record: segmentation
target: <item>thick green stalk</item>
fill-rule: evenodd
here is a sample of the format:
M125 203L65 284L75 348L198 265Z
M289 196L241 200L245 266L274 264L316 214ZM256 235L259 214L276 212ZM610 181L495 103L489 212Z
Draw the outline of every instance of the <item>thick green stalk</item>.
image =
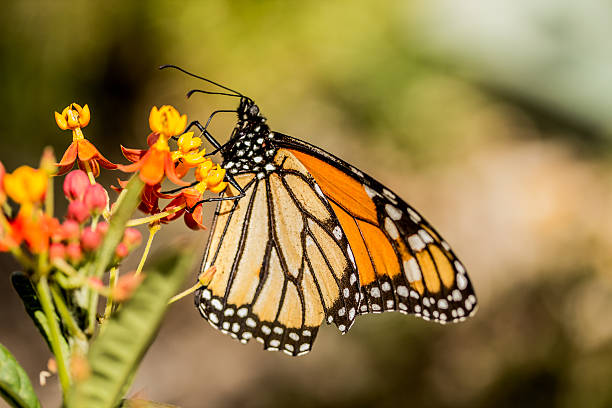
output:
M67 358L60 344L60 330L53 304L50 290L46 276L42 276L37 284L37 290L39 299L49 327L49 339L51 347L57 363L58 374L64 398L66 400L70 387L70 378L68 370Z
M130 180L117 203L111 217L108 231L97 255L96 259L88 275L94 277L101 278L113 259L116 248L122 239L126 224L137 207L140 201L144 183L136 173ZM90 336L94 333L98 301L98 293L91 291L89 297L89 307L88 326L86 331Z

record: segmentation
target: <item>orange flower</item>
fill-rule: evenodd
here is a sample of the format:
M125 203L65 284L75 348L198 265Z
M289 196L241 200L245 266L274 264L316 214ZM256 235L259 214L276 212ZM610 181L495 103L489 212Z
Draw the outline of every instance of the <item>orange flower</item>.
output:
M176 219L183 215L185 223L188 227L195 230L200 229L205 229L202 218L202 208L199 204L203 199L204 194L207 190L215 193L219 193L226 189L228 183L223 181L226 171L219 166L213 167L213 163L209 158L198 166L195 172L195 178L199 182L192 187L184 189L164 208L164 212L177 208L181 208L173 214L162 219L161 222L166 223Z
M141 195L141 201L139 204L138 209L142 212L146 214L154 215L162 211L159 206L159 199L170 199L176 197L175 195L161 193L161 183L153 185L145 185L145 186ZM118 180L119 187L111 187L114 191L121 192L127 185L128 181Z
M149 124L152 131L159 134L165 138L168 139L174 136L181 134L185 128L187 123L187 117L185 114L181 116L173 106L165 105L159 109L154 106L151 111L149 119Z
M202 143L201 137L193 137L193 132L188 132L181 135L177 141L178 149L177 151L172 152L172 157L175 162L179 162L176 168L177 174L182 177L187 173L189 169L197 166L207 160L208 160L205 156L205 149L199 150Z
M174 163L166 137L158 137L157 139L147 151L142 150L122 148L127 159L135 162L129 165L119 165L118 168L125 172L134 172L139 170L139 176L143 182L150 186L153 186L161 182L165 176L174 183L181 186L185 186L189 183L182 181L176 172Z
M85 138L81 129L89 124L90 118L90 111L86 104L82 109L80 105L73 103L64 109L61 115L55 111L55 117L57 125L63 130L71 130L73 135L73 141L66 151L58 164L58 175L62 175L71 170L76 160L82 170L87 171L89 167L95 177L99 176L100 166L111 170L116 169L117 166L108 160L96 149L94 145Z
M48 175L45 171L26 166L20 166L11 174L5 174L3 182L4 191L15 202L23 205L40 203L44 198L47 190L48 182Z
M50 238L59 231L60 225L60 221L41 212L37 214L22 210L18 214L15 220L10 223L10 230L11 241L18 245L22 242L25 241L29 249L32 253L40 253L48 250L50 242Z
M173 199L164 209L164 211L169 211L178 208L180 208L174 213L159 220L163 223L167 223L177 219L184 215L184 222L189 228L194 230L205 229L203 222L203 217L202 206L198 205L192 212L186 210L195 206L203 197L203 193L195 188L186 188L181 191L178 196Z

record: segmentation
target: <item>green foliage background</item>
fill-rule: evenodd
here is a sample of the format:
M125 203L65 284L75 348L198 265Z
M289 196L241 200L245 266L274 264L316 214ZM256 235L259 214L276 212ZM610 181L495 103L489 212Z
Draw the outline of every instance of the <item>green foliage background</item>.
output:
M585 2L480 0L467 3L448 1L337 2L247 1L118 2L6 2L0 15L0 158L9 171L23 163L36 164L43 146L50 143L60 154L69 143L67 134L58 130L51 114L73 101L90 104L93 118L85 133L110 160L122 161L118 144L143 148L150 106L169 103L188 113L191 119L205 120L214 109L234 107L234 99L197 95L187 102L185 91L205 85L174 72L157 72L156 66L172 62L235 88L255 99L274 129L318 144L377 177L417 207L437 226L467 265L482 304L478 316L464 324L444 328L395 314L362 317L346 337L326 328L308 357L296 359L261 351L258 345L242 346L203 323L189 300L173 307L132 389L149 399L185 406L400 406L457 407L515 406L604 407L612 405L612 349L610 247L612 243L610 146L612 99L612 6L603 0ZM0 339L24 365L33 380L45 366L49 354L10 288L9 275L15 266L3 256L4 283L0 285ZM207 233L192 233L176 224L157 245L157 251L172 246L176 233L204 245ZM56 405L59 397L53 380L45 387L36 386L44 407ZM212 128L219 141L228 138L234 117L216 118ZM118 175L105 173L107 182Z

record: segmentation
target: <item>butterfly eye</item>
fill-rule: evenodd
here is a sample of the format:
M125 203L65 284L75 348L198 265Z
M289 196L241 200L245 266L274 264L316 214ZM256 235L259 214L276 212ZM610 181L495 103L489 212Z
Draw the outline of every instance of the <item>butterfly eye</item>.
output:
M254 105L250 107L249 111L250 115L255 116L257 116L259 113L259 109L257 105Z

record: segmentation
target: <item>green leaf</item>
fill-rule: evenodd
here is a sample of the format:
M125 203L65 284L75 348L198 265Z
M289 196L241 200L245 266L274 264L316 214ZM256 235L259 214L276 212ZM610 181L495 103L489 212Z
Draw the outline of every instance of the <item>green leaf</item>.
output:
M20 297L28 314L42 335L47 344L51 350L49 326L47 319L42 309L39 299L33 286L27 274L19 271L11 273L11 282L14 288ZM60 343L65 355L70 355L67 339L62 336L60 339Z
M23 408L36 408L41 406L30 381L26 373L13 356L1 343L0 345L0 394L12 407Z
M176 293L185 279L192 263L192 257L186 253L166 259L159 264L155 271L151 271L129 301L110 319L97 339L92 343L88 356L91 372L91 376L77 385L71 395L67 407L112 408L120 403L123 386L129 381L131 374L137 367L154 338L160 325L170 297Z

